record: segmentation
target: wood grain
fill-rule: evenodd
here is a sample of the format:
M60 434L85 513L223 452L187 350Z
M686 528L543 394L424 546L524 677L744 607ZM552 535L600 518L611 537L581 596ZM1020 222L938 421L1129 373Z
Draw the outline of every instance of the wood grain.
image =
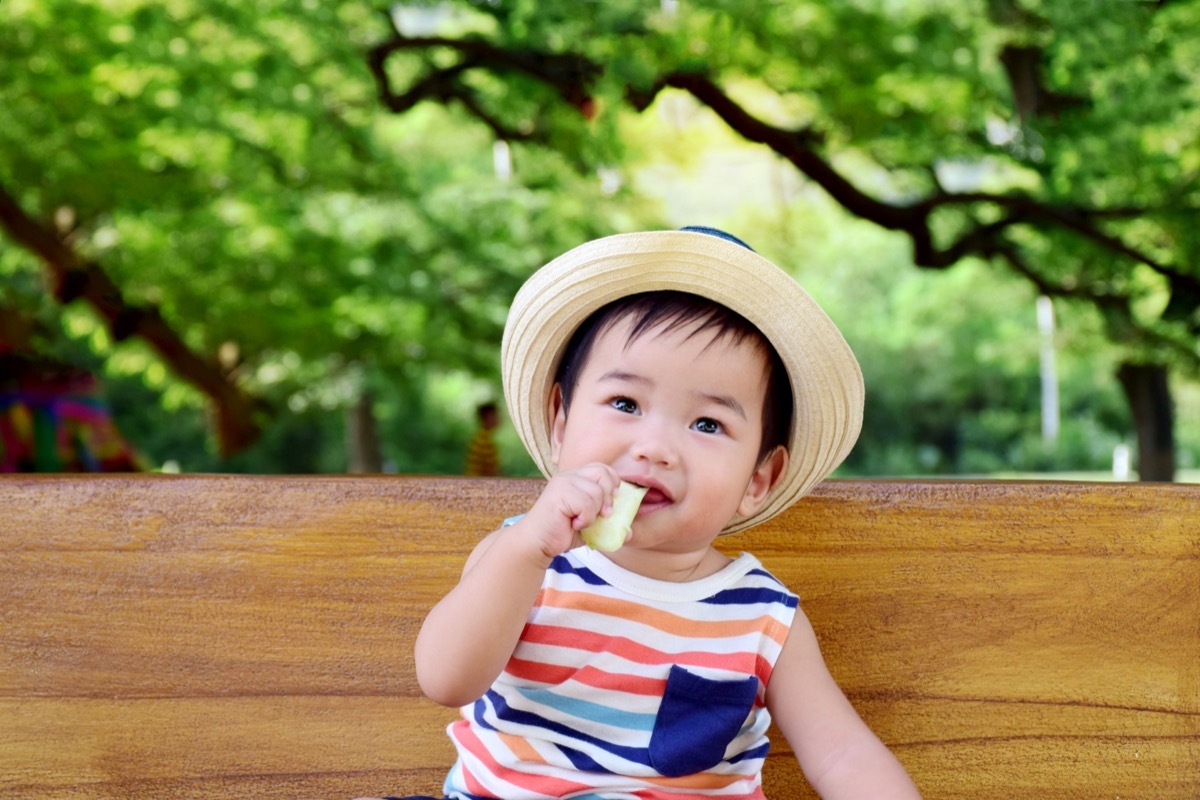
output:
M442 731L455 713L422 699L414 680L410 646L425 611L456 578L469 547L501 519L524 510L541 485L538 481L394 477L26 476L0 478L0 798L347 798L372 794L437 793L453 754ZM774 521L719 542L728 551L749 550L798 593L821 641L830 668L863 716L905 763L927 798L1200 798L1200 486L1170 485L833 481ZM813 797L780 738L763 777L769 798Z

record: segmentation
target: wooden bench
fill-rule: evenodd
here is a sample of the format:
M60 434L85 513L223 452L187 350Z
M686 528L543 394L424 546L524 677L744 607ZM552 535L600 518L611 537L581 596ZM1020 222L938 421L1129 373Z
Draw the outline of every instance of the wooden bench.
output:
M0 478L0 798L341 798L390 793L437 793L453 755L442 729L455 714L420 697L410 649L424 612L456 578L471 545L502 518L525 509L540 481L388 477L50 476ZM830 668L867 721L894 750L928 798L1144 798L1194 800L1200 796L1200 486L1166 485L833 481L769 524L720 542L730 550L749 549L798 593L821 639ZM767 796L779 800L813 797L780 737L764 771Z

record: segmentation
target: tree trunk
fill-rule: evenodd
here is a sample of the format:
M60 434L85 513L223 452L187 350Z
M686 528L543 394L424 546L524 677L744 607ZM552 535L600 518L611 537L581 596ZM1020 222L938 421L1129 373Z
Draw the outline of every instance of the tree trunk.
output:
M377 474L382 472L382 458L377 435L373 409L373 395L369 392L363 392L356 403L346 410L346 439L348 458L348 472L359 474Z
M1137 459L1140 481L1174 481L1175 449L1173 427L1173 408L1166 367L1158 364L1136 364L1126 362L1117 369L1117 376L1124 390L1134 423L1137 437Z

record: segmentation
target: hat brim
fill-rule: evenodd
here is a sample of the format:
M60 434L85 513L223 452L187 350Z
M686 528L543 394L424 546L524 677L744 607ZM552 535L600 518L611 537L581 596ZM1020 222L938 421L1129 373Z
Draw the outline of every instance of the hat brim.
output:
M552 476L550 400L557 365L572 334L589 315L610 302L637 293L670 290L692 293L719 303L739 313L759 329L776 350L787 371L795 405L789 440L789 467L762 508L751 516L734 518L721 533L734 533L777 515L827 477L848 455L860 433L864 400L863 378L857 361L839 330L811 296L788 274L752 250L710 234L685 231L654 231L614 235L590 241L565 253L538 270L520 289L510 308L502 342L501 362L505 399L517 433L544 476Z

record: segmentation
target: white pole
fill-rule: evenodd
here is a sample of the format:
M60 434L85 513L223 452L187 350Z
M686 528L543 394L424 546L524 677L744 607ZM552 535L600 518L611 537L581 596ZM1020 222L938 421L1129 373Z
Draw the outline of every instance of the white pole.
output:
M497 179L501 181L508 181L512 176L512 164L510 147L505 140L496 140L493 145L493 154L494 172Z
M1052 298L1040 295L1037 299L1037 318L1041 342L1040 356L1042 434L1044 441L1053 442L1057 440L1060 422L1059 398L1055 359L1055 348L1054 344L1055 322Z

